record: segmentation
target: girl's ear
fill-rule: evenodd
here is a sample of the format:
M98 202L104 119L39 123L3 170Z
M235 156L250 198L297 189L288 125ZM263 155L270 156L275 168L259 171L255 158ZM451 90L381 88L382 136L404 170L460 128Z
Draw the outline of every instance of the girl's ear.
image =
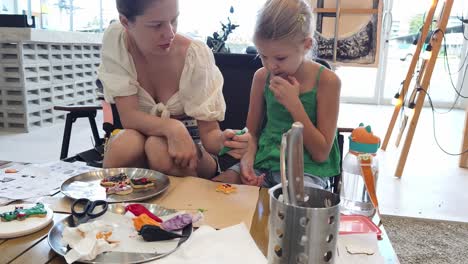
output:
M129 21L125 16L121 15L119 15L119 19L121 23L124 27L124 28L128 30L129 25Z
M304 41L304 46L305 50L309 50L313 48L312 47L313 42L311 37L307 37Z

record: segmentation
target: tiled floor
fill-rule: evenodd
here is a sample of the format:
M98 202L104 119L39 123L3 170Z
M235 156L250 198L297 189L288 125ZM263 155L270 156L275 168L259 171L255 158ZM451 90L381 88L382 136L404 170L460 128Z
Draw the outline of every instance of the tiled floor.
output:
M420 119L402 178L395 178L394 174L403 140L399 150L394 145L398 127L398 123L386 152L379 151L380 172L378 184L378 191L382 213L418 217L461 221L468 222L468 173L468 169L462 169L458 167L458 156L450 156L443 153L437 146L434 140L432 126L432 115L430 109L424 109ZM53 161L59 158L63 129L63 123L52 127L44 128L25 134L19 134L0 132L0 160L39 162ZM391 106L379 106L343 104L340 111L339 127L355 127L361 122L372 125L375 134L383 139L393 110ZM441 145L449 151L455 153L460 151L464 122L464 111L455 109L452 113L441 115L436 115L436 127L437 137ZM83 119L76 122L73 129L70 153L75 153L91 148L93 142L87 120Z

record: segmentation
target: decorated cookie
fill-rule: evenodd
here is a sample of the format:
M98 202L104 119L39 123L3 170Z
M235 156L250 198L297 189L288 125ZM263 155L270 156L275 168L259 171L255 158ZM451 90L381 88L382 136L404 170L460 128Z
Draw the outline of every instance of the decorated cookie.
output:
M16 207L14 211L7 212L0 214L1 220L6 222L16 220L24 220L29 217L44 217L47 215L47 211L43 204L41 203L36 203L35 207L29 208L24 208L20 206Z
M133 188L135 188L139 189L152 187L154 186L154 182L152 180L145 177L141 177L143 178L134 178L130 180L130 182Z
M106 194L110 194L125 195L129 194L133 192L133 188L130 185L122 183L123 184L119 184L109 187L106 188Z
M230 194L231 193L236 192L237 188L234 186L230 184L221 184L217 186L216 190L217 192L221 192L226 194Z
M120 173L120 174L113 176L108 176L101 180L101 183L100 181L101 186L108 187L113 186L119 184L129 184L129 180L128 176L124 173Z

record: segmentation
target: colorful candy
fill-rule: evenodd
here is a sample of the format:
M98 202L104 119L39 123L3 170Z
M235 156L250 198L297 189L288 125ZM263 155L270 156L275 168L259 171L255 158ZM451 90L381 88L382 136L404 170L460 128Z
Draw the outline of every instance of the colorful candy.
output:
M191 214L182 214L174 217L162 223L162 227L164 230L171 231L181 230L182 229L193 222L194 222Z
M140 231L140 230L143 226L148 225L160 226L161 224L148 216L147 214L142 214L132 219L134 224L135 229L138 231Z
M125 211L129 211L135 215L136 216L140 216L141 214L145 214L157 222L161 223L163 222L161 218L158 217L149 211L147 208L140 204L131 204L126 206Z
M144 225L138 233L142 236L144 240L149 242L156 241L161 241L170 240L176 238L181 238L186 236L182 235L181 235L164 230L157 226L148 225Z

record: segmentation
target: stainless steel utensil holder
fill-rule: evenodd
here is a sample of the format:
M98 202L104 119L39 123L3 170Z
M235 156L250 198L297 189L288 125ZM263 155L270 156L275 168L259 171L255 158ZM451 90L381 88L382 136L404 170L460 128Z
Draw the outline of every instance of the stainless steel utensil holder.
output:
M269 232L268 263L276 264L283 263L287 264L298 263L318 264L325 263L334 263L336 251L336 243L338 234L340 211L340 198L337 194L324 190L308 187L304 187L305 195L309 199L301 206L295 206L283 203L279 198L282 193L281 183L269 190L270 200Z

